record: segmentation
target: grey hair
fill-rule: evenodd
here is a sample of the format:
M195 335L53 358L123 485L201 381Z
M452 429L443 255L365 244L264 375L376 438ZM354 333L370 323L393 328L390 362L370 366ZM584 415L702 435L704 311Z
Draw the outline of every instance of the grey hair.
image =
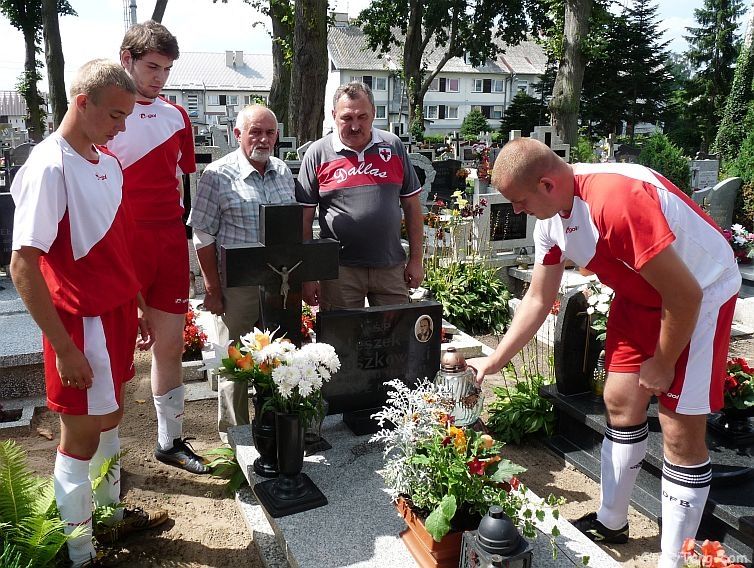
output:
M274 112L266 106L261 104L255 103L244 107L236 117L235 128L242 132L246 125L251 118L253 114L261 109L268 112L275 119L275 123L278 124L277 118Z
M359 81L355 81L342 85L340 85L335 92L333 98L333 108L335 108L339 99L344 95L352 100L364 94L368 99L371 105L374 107L374 97L371 88L365 83Z
M137 91L133 80L119 63L105 59L95 59L86 63L79 68L72 82L69 93L72 99L79 94L85 94L96 104L99 100L99 96L102 90L109 86L114 86L135 95Z

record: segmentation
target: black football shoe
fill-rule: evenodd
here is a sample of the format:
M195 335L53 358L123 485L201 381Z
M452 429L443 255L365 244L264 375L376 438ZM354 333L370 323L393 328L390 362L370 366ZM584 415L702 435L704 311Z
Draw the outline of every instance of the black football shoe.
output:
M154 455L157 460L165 464L180 468L195 474L209 474L210 472L206 459L196 454L188 441L194 438L177 438L173 440L173 447L168 450L163 450L158 447L155 450Z
M572 522L572 524L594 542L609 544L624 544L628 542L629 534L629 527L628 523L622 528L615 530L607 529L597 518L597 513L591 512Z

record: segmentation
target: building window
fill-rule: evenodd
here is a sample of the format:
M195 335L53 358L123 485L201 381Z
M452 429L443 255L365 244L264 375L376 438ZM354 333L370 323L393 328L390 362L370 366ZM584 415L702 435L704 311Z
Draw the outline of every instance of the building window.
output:
M503 106L501 105L493 105L492 108L490 116L491 119L501 119L503 115Z
M373 91L387 91L387 77L374 77L373 87Z
M199 115L199 99L197 94L186 94L186 109L189 116L196 119Z
M483 92L483 85L484 81L481 79L474 79L473 82L472 92Z
M459 92L459 79L457 78L449 78L445 81L447 81L447 92L452 92L456 93Z
M424 119L438 119L438 105L432 105L430 106L424 106Z
M386 106L384 105L378 105L375 107L376 109L375 119L385 119L387 115L386 112Z
M491 83L491 92L503 92L504 90L504 82L503 80L493 79Z
M236 95L231 95L227 96L227 102L226 104L234 106L238 104L238 96Z
M161 96L166 100L171 103L176 104L177 102L177 95L166 95L161 93Z
M472 105L471 108L472 111L477 111L481 112L482 110L482 109L481 105Z
M430 91L435 92L440 91L440 79L436 77L431 83L428 89L428 91Z
M220 104L220 95L211 94L207 96L207 105L210 106L219 106Z
M219 117L216 115L207 115L206 117L206 121L209 126L217 126L219 123Z
M447 106L446 114L446 118L449 119L457 119L458 117L458 106Z
M528 86L529 86L528 82L523 81L519 81L517 84L517 91L520 92L527 93L528 91Z

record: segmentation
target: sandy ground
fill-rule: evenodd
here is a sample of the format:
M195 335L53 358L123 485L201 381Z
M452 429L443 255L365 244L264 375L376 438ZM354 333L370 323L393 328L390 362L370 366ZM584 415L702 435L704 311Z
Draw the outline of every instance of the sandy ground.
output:
M149 355L139 354L137 361L137 375L126 388L126 416L121 427L122 444L129 452L123 459L124 501L141 506L165 508L171 519L160 528L125 541L113 553L107 565L123 567L149 567L156 566L198 568L240 566L257 568L262 565L234 501L225 495L222 481L203 476L195 476L157 462L153 457L156 423L149 384ZM566 498L567 503L560 509L565 518L573 519L596 509L599 503L599 485L565 463L535 439L519 446L509 445L503 450L507 458L528 468L522 478L540 497L552 493ZM659 544L658 529L655 523L633 510L630 515L631 539L628 544L605 549L626 567L649 567L655 565ZM13 437L28 452L30 467L42 474L51 474L59 432L57 417L50 412L40 411L30 434ZM186 434L197 438L193 443L198 452L219 446L216 431L216 401L187 402L185 429ZM732 343L731 353L750 355L753 342L749 341ZM54 438L50 441L37 433L37 428L50 430ZM503 380L498 374L486 382L487 389ZM498 342L494 337L479 338L492 347Z

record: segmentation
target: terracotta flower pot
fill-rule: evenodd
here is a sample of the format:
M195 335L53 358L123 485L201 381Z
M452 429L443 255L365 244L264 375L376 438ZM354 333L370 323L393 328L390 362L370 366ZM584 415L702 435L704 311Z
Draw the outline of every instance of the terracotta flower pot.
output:
M400 536L416 561L421 568L435 567L440 568L456 568L459 563L461 551L462 531L450 532L437 543L427 531L422 520L416 516L410 506L402 497L396 503L396 508L407 524L407 529L401 532Z

